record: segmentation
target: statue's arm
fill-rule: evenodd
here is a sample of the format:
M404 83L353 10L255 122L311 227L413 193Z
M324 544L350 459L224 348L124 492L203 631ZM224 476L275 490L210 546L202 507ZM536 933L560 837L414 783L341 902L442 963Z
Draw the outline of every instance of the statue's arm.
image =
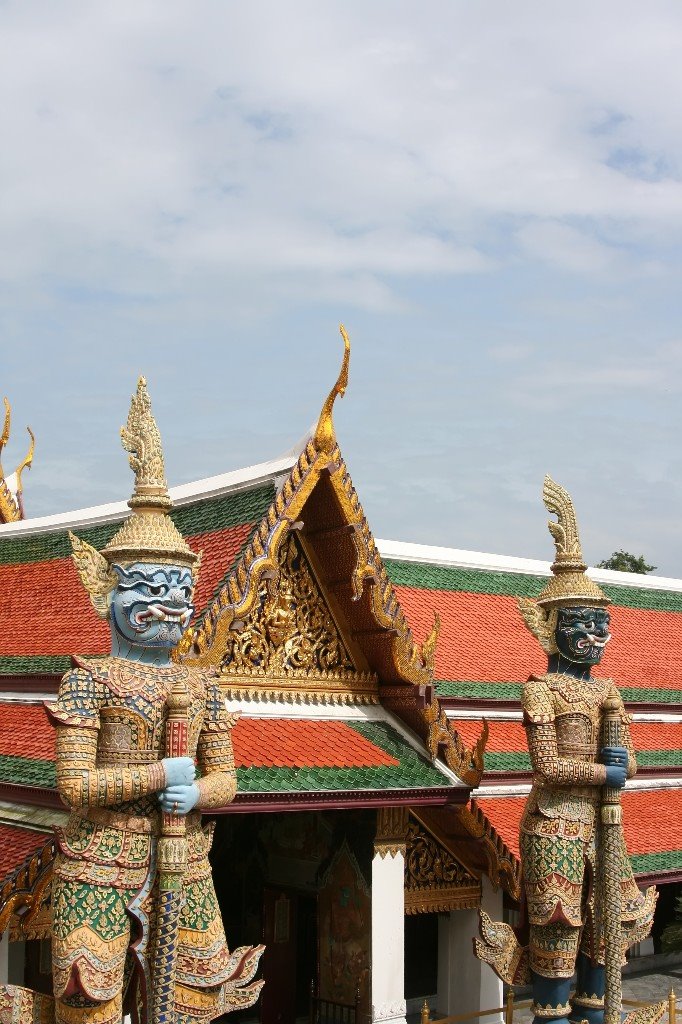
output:
M165 771L161 761L147 765L98 768L96 763L100 721L99 712L105 697L100 683L86 670L77 667L63 677L56 704L47 706L48 714L57 731L56 750L56 766L57 788L64 801L71 807L106 806L128 801L164 788L166 781Z
M62 799L72 808L95 807L104 807L130 801L164 788L166 784L165 770L161 761L147 765L96 768L98 728L67 725L58 725L56 747L56 772L57 788Z
M637 771L637 764L636 755L631 736L630 730L631 716L627 713L619 693L618 695L620 702L621 725L620 726L620 743L627 751L628 756L627 773L627 778L629 779L635 776Z
M606 767L598 763L583 762L559 756L557 741L554 710L549 691L543 680L532 680L524 685L523 703L524 723L529 751L534 774L550 784L557 786L603 786L606 781Z
M199 798L196 806L201 809L209 809L224 806L234 799L237 787L231 731L237 716L227 711L222 693L216 683L210 682L208 686L205 722L199 737L197 749L197 758L201 777L196 784L199 791Z

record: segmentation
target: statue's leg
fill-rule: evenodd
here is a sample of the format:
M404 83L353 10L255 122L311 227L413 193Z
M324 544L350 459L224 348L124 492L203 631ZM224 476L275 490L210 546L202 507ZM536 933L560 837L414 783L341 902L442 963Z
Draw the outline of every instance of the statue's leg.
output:
M59 1024L119 1024L122 1020L122 997L125 974L125 966L130 940L130 920L126 910L134 891L96 885L76 879L55 876L52 901L53 915L52 955L54 992L56 1004L56 1017Z
M590 1024L603 1024L604 1018L605 971L604 965L592 961L586 953L582 951L578 954L577 963L577 981L575 993L571 1001L572 1005L572 1011L569 1019L573 1022L586 1021Z
M580 930L562 922L555 922L543 925L530 925L529 960L532 978L534 1024L545 1024L550 1021L559 1024L569 1024L568 1016L571 1010L569 1001Z

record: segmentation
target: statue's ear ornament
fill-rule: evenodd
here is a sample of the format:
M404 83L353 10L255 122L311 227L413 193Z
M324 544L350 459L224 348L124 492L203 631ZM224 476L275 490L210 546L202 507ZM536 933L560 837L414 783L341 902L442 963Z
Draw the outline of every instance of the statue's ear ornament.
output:
M546 609L541 606L532 598L519 597L517 601L521 614L528 629L536 638L546 653L551 654L557 653L558 649L555 639L555 633L558 614L556 609Z
M92 604L100 618L107 618L109 609L108 596L118 583L118 577L116 573L109 565L105 557L93 547L69 531L69 537L73 552L72 556L82 584L89 594Z
M203 551L199 551L197 554L196 560L191 568L193 587L196 587L201 566L203 557Z

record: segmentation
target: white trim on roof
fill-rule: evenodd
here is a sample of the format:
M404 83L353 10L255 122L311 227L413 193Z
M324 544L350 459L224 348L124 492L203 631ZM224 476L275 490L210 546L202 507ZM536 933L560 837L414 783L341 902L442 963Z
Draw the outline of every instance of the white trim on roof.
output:
M483 779L483 785L472 791L471 796L480 802L488 798L527 796L531 790L531 783L503 784L496 784L486 785ZM661 791L682 788L682 777L654 777L636 778L626 781L625 790L630 791Z
M273 491L277 477L286 476L294 466L302 449L298 448L274 460L170 488L169 493L175 507L197 502L255 487L269 482L273 482ZM22 536L47 532L57 529L76 528L117 521L131 513L127 502L121 501L48 516L33 518L0 526L0 540L5 536Z
M376 543L382 558L389 558L403 561L457 568L474 569L548 577L551 571L549 562L532 559L396 541L376 539ZM677 579L594 568L588 568L589 577L599 583L655 590L682 592L682 580Z
M499 721L522 721L524 713L520 710L485 711L466 708L458 709L446 708L446 717L450 720L477 721L482 722L485 718L488 722ZM647 723L666 723L671 724L682 723L682 711L680 712L630 712L631 717L634 722Z

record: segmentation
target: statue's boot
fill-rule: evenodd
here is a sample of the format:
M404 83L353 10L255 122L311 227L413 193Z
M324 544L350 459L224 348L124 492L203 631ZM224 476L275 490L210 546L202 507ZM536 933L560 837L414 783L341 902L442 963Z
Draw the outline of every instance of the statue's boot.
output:
M572 984L572 978L548 978L532 972L532 985L533 1003L531 1008L534 1015L534 1024L570 1024L568 1015L571 1011L569 996Z
M572 1008L568 1020L577 1024L582 1021L586 1021L590 1024L604 1024L605 966L593 963L584 953L579 953L576 961L577 975L576 990L571 1001Z

